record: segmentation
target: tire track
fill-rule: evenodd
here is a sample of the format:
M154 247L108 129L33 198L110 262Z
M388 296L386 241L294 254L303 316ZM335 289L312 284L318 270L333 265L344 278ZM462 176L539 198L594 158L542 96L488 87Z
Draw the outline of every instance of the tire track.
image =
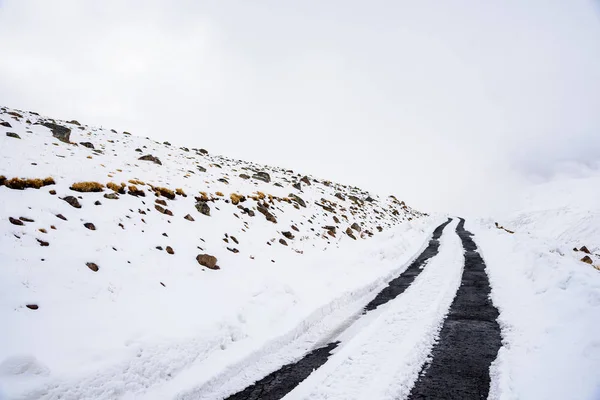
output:
M489 296L491 291L488 277L485 271L485 264L478 251L471 233L464 229L464 219L461 218L457 228L457 233L462 241L465 252L465 266L460 287L442 327L438 341L431 353L431 361L424 366L409 396L409 400L432 399L487 399L490 383L489 369L501 346L500 328L497 322L498 313Z
M287 364L239 392L232 395L226 399L231 400L276 400L282 398L304 380L316 369L323 365L328 359L334 349L338 346L339 342L335 341L311 351L302 358L294 363ZM389 282L385 288L377 294L375 298L366 305L362 314L363 315L394 299L405 291L420 273L428 260L438 254L440 244L439 240L444 229L453 219L449 219L435 229L427 247L409 266L403 273Z

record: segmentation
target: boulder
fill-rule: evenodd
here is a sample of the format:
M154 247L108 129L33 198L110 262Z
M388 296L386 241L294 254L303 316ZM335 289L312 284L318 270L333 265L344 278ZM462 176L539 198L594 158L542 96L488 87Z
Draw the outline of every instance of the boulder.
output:
M81 145L87 148L94 149L94 145L90 142L80 142L80 146Z
M208 216L210 216L210 208L208 204L204 201L198 201L195 205L196 209L202 214Z
M290 232L289 231L286 231L282 232L282 235L288 239L294 239L294 235Z
M17 139L21 139L19 135L13 132L6 132L6 136L9 137L15 138Z
M73 207L78 209L82 207L77 198L73 196L67 196L63 198L61 198Z
M581 260L581 261L586 263L591 264L593 263L593 261L590 257L586 255L587 256L584 256Z
M306 204L304 200L298 196L292 193L291 193L287 196L289 197L301 206L305 208L306 208Z
M199 254L196 258L197 262L201 265L214 270L221 269L216 265L217 261L217 258L211 255L207 254Z
M70 137L71 129L54 123L49 122L45 122L41 124L48 128L52 131L53 136L61 141L66 143L70 143Z
M156 157L152 155L148 154L149 155L145 155L139 158L138 159L138 160L149 161L156 163L154 164L162 165L161 161Z
M269 174L265 172L261 171L260 172L256 172L252 177L253 178L262 181L266 183L270 183L271 179Z
M351 226L352 229L359 232L361 231L361 227L358 223L354 222Z

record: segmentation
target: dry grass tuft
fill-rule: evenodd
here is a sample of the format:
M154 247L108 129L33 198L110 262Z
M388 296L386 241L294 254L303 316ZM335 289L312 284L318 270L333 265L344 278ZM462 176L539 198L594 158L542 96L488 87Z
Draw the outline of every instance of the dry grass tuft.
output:
M222 192L218 191L214 193L216 194L216 195L220 197L223 197L224 195Z
M172 200L175 199L175 192L167 188L163 187L152 187L152 188L157 196L161 196L161 195L167 198Z
M256 192L258 198L261 200L262 200L266 197L264 193L259 191Z
M79 192L102 192L104 187L105 186L98 182L88 181L90 182L78 182L73 184L70 188L72 190Z
M237 205L241 202L245 201L246 200L245 196L239 194L233 193L230 194L230 199L233 205Z
M33 188L38 189L44 186L56 184L55 183L54 179L50 177L43 179L36 178L30 179L25 179L17 178L7 179L3 176L0 177L0 182L10 189L22 190L26 188Z
M187 195L183 190L182 188L176 188L175 193L180 196L185 197L187 197Z
M113 182L110 182L106 184L107 187L115 192L122 194L125 194L126 183L121 183L120 185Z
M130 184L135 185L142 185L142 186L146 184L142 181L137 179L132 179L128 181Z
M199 192L201 196L200 197L201 201L209 201L209 200L208 196L206 192Z

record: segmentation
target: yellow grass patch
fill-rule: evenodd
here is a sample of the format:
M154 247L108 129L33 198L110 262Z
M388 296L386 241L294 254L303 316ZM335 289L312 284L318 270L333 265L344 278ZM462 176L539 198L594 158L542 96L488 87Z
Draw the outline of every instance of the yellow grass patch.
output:
M78 182L73 184L70 188L72 190L80 192L99 192L103 191L104 185L98 182L90 181L86 181L88 182Z

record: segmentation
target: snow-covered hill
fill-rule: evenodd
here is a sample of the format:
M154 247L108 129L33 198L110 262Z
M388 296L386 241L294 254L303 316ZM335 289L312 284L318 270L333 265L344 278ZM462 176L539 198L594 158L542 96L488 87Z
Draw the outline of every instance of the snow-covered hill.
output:
M394 196L383 198L356 188L281 169L214 155L203 149L179 148L127 133L47 118L32 112L3 108L0 112L0 316L0 396L35 398L112 398L127 394L138 394L171 380L192 364L197 368L212 368L216 353L220 363L234 362L265 343L281 343L310 329L316 323L378 286L420 249L438 220L416 211Z

